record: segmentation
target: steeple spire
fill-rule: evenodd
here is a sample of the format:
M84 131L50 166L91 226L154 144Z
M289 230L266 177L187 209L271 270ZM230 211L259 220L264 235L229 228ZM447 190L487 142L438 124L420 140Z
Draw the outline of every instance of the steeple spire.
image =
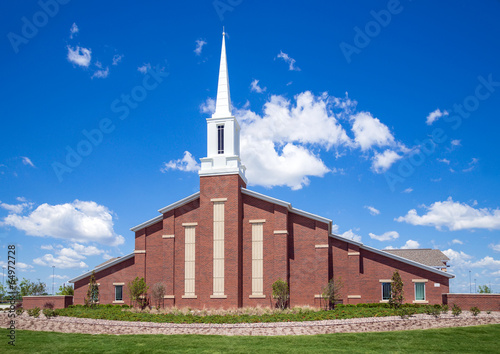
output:
M219 74L217 95L216 108L215 113L211 116L214 118L231 117L232 115L231 111L232 109L230 97L229 79L228 72L226 55L225 38L225 32L223 27L223 34L221 54Z

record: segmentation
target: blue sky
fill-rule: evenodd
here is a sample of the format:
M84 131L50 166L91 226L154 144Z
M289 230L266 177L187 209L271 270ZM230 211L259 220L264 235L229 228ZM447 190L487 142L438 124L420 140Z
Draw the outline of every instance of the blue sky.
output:
M87 2L44 0L40 1L4 1L1 5L1 53L0 210L0 264L6 264L8 244L17 244L18 276L46 282L51 290L53 264L56 286L110 258L127 254L134 249L134 234L128 229L158 215L157 210L199 190L198 160L206 155L206 123L216 94L222 26L226 28L229 75L234 113L242 126L242 161L246 165L250 189L293 203L294 207L332 219L337 233L377 248L440 248L451 258L452 292L469 292L469 277L500 292L500 206L498 138L500 97L499 1L371 1L347 2L303 1L201 1Z

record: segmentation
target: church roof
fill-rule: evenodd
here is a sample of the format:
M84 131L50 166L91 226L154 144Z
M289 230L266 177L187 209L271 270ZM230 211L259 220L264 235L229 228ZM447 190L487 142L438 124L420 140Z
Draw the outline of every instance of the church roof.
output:
M446 267L446 261L449 261L450 259L438 249L387 249L382 251L412 260L432 267Z
M91 271L89 271L78 276L72 279L68 280L68 282L73 283L74 283L89 276L94 272L102 271L103 270L111 267L129 259L133 257L134 257L134 252L133 252L129 254L121 257L118 257L103 263L97 266Z

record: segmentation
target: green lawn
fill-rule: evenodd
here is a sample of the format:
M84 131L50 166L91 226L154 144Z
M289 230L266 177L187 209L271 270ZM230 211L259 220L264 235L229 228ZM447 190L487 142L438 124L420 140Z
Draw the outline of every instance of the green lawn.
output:
M383 352L410 353L450 352L457 353L473 352L478 353L499 353L500 324L470 327L375 333L354 333L306 336L290 336L274 337L175 335L171 336L159 335L125 335L121 336L74 334L66 334L49 332L17 331L16 347L7 346L7 329L0 329L0 352L43 353L148 353L173 352L214 353L253 353L257 352L274 353L344 352L355 353Z

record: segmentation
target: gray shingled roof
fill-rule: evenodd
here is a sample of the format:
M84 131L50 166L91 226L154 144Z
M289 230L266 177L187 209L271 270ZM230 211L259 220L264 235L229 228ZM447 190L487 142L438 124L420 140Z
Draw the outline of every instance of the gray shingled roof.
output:
M437 249L386 249L382 251L402 257L428 266L435 267L445 267L446 263L445 262L450 260L447 256Z

